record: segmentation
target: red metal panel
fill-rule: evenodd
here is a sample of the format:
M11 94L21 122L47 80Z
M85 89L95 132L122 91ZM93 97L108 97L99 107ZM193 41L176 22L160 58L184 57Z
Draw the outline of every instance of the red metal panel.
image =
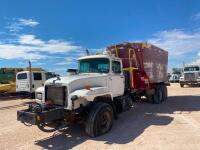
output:
M139 45L135 43L124 43L122 44L114 45L107 48L108 52L109 51L117 57L120 57L122 59L123 65L124 68L128 68L132 66L132 67L136 68L138 67L138 63L142 63L137 53L139 53L135 50L139 50L141 46L139 48Z
M144 62L144 70L147 74L149 78L151 83L156 83L160 82L167 81L167 76L168 52L161 49L153 45L152 44L149 48L145 48L144 51Z
M133 70L133 77L132 75L133 81L132 79L134 86L131 88L140 89L144 89L149 88L150 84L149 85L149 80L147 74L146 75L145 71L135 70Z
M108 47L106 51L110 51L113 55L122 59L123 67L124 68L138 68L140 72L141 71L144 71L147 75L149 79L150 83L157 83L167 81L167 72L168 56L168 52L161 49L153 45L144 43L124 43L120 44L114 45ZM135 78L132 82L137 82Z

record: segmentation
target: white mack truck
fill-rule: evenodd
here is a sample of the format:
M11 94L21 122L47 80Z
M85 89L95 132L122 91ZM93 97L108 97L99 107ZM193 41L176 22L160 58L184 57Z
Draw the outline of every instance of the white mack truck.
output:
M200 86L200 66L196 65L189 65L191 66L187 65L189 66L185 66L183 72L183 76L180 77L180 86L183 87L185 86L183 85L195 85Z
M42 131L49 132L65 127L69 122L81 122L85 124L85 132L92 137L98 136L104 134L110 130L113 124L113 119L117 118L118 114L131 108L132 108L134 100L139 97L145 96L152 102L158 104L166 100L167 98L167 89L165 83L167 80L167 64L168 56L167 52L152 45L141 43L124 43L108 47L106 52L102 54L96 55L85 56L78 59L79 68L77 74L64 77L53 78L46 81L44 86L37 89L35 93L36 103L31 104L28 109L17 111L17 119L25 124L37 125Z

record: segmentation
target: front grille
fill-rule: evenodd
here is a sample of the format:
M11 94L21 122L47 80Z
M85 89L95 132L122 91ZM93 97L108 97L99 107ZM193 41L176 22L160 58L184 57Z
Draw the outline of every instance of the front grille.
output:
M62 106L66 105L67 93L66 87L62 86L61 86L49 85L51 86L46 86L45 89L45 98L46 102L47 100L52 102L52 103L56 105L60 105Z
M187 81L195 81L196 80L195 75L194 73L185 73L184 75L184 79Z

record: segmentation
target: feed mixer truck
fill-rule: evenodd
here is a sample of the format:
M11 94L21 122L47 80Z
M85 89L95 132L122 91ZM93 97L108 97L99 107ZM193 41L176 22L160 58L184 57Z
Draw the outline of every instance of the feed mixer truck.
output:
M118 114L133 108L134 101L139 98L144 97L154 104L159 104L167 99L167 90L165 82L167 81L168 52L161 49L153 45L145 43L124 43L120 44L116 44L108 47L104 53L96 55L88 55L78 59L78 72L74 75L53 78L46 81L44 86L37 89L35 94L36 98L36 102L30 105L28 109L17 111L17 119L26 124L37 125L40 130L47 132L49 132L57 130L67 126L70 122L81 123L85 124L85 131L89 136L94 137L107 133L111 128L113 124L113 119L117 118Z

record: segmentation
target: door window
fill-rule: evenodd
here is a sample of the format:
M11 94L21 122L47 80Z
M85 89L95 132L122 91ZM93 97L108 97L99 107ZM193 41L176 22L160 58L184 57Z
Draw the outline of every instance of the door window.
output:
M121 66L119 61L112 61L112 71L115 73L120 74L121 72Z
M35 80L42 80L42 74L40 73L33 73L34 79Z

